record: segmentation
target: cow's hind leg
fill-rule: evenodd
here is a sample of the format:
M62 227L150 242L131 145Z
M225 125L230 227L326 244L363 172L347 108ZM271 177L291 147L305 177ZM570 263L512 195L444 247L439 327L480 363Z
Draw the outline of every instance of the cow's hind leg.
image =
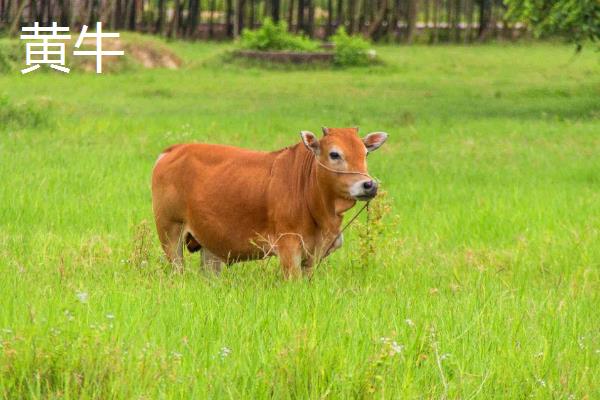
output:
M207 271L212 272L216 274L220 273L223 263L221 259L215 255L205 248L202 248L202 265Z
M167 258L174 266L177 271L181 271L183 268L183 224L170 222L171 223L158 224L158 233L161 244Z

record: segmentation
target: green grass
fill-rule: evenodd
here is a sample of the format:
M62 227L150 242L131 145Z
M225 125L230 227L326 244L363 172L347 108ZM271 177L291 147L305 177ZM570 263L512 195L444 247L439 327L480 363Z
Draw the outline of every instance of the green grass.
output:
M170 45L189 62L184 70L137 70L114 75L42 73L0 75L0 226L0 398L102 399L207 398L477 398L600 399L600 65L598 54L588 50L575 57L571 48L553 44L458 47L379 47L385 66L343 70L260 70L220 64L219 56L228 45L175 43ZM371 173L380 178L387 194L374 209L390 209L365 235L364 218L349 230L344 246L318 269L312 281L283 282L276 260L234 265L214 279L199 271L197 256L189 257L185 274L176 274L164 263L152 225L150 173L158 153L169 144L192 140L223 143L261 149L275 149L297 142L301 128L318 132L321 126L360 126L363 132L386 130L390 141L369 159Z

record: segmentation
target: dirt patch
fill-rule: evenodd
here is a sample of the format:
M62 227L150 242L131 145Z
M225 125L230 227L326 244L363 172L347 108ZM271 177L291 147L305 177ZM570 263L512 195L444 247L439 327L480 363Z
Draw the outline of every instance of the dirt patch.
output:
M118 39L112 40L104 40L102 44L104 50L112 51L121 50L125 52L124 56L104 56L102 59L102 66L103 72L117 72L124 69L129 65L140 66L144 68L158 68L177 69L181 67L182 61L176 54L166 47L154 42L148 41L125 41ZM89 72L96 72L96 61L95 56L82 56L76 58L80 59L80 68ZM95 39L85 39L81 48L83 50L95 50Z
M332 62L334 57L334 52L303 52L281 51L261 51L239 50L234 53L236 57L282 63L302 64Z

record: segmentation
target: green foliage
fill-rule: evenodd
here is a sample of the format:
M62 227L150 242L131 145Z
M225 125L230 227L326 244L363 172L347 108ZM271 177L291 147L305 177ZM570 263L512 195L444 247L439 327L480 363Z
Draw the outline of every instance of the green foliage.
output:
M372 61L369 55L369 42L359 36L352 36L348 35L344 27L340 27L331 38L332 41L335 45L335 50L334 63L339 66L361 66L368 65Z
M255 50L266 51L272 50L276 51L280 50L299 51L316 51L319 47L318 43L303 36L291 34L288 30L287 24L283 21L275 23L267 17L260 28L253 31L247 29L243 31L240 44L243 48Z
M600 39L600 0L564 0L560 1L550 0L505 0L509 9L508 18L517 21L522 21L532 26L536 36L553 35L561 35L576 43L579 49L586 40L596 41Z
M24 60L24 52L22 58L20 59L21 52L21 47L18 42L5 39L0 39L0 73L6 73L14 71L19 63Z

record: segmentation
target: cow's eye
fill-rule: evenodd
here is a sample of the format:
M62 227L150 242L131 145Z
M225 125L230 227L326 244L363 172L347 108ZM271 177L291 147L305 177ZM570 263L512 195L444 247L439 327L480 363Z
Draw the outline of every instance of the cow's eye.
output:
M336 160L341 159L341 157L339 153L334 151L333 151L329 153L329 155L332 160Z

